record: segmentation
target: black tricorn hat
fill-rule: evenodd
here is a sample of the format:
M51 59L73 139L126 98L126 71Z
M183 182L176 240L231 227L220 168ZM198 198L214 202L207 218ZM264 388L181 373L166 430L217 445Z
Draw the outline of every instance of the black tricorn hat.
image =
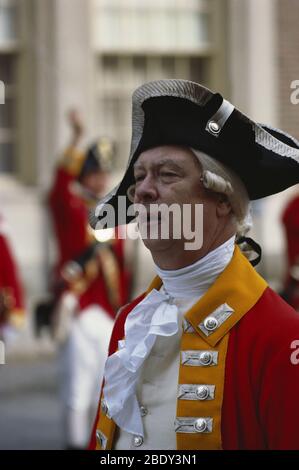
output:
M103 171L107 172L111 171L112 167L112 159L115 152L115 145L113 141L107 137L100 137L97 141L92 144L87 150L85 158L83 162L82 167L78 176L79 180L88 174L99 171Z
M220 95L199 84L187 80L166 79L144 84L133 93L132 126L132 136L130 156L125 174L121 182L100 202L95 211L90 213L90 223L93 228L104 228L101 219L105 217L107 204L112 205L117 212L118 196L127 196L128 188L134 183L133 166L140 154L150 148L166 145L175 145L193 148L204 152L235 171L244 183L251 200L257 199L277 193L299 182L299 142L284 132L266 125L258 124L242 113ZM121 217L116 218L115 225L128 223L135 218L122 213ZM127 206L132 203L127 198Z

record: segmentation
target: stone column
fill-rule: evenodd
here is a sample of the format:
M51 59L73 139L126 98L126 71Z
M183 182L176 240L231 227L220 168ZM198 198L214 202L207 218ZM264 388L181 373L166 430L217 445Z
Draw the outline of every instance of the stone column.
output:
M92 52L90 44L90 21L89 0L20 0L21 8L21 44L19 56L18 125L19 133L18 137L19 155L17 174L22 182L28 184L29 188L19 184L17 197L15 189L11 190L18 202L10 206L10 213L15 213L13 224L16 235L16 244L20 251L20 261L26 277L28 272L32 273L28 282L30 293L38 289L40 293L46 288L49 272L50 260L53 256L51 229L46 211L45 196L51 182L56 161L69 141L69 129L65 118L67 110L71 107L78 107L82 112L87 131L92 110L92 90L90 85ZM21 228L26 235L21 237Z
M238 107L254 119L260 122L269 124L275 127L280 125L279 62L279 49L281 30L278 26L282 24L278 7L285 8L285 2L274 0L240 0L230 0L230 63L232 90L231 99ZM289 195L287 191L258 202L254 204L254 217L255 229L252 233L261 244L264 254L264 260L261 266L262 272L267 279L274 279L274 285L283 278L284 240L280 219L283 208ZM285 40L289 35L289 31L285 27L283 33Z
M278 104L278 83L277 48L276 0L251 0L247 1L241 0L230 0L229 7L229 27L230 35L229 39L231 88L231 98L234 103L253 118L261 122L266 122L276 125L278 120L277 112Z
M50 181L55 160L68 142L69 136L69 131L65 117L68 109L72 107L76 107L81 110L87 129L89 128L92 102L91 75L92 53L90 42L90 21L89 2L85 0L27 0L24 12L24 36L25 42L21 56L20 113L20 151L24 153L20 169L22 180L31 184L36 184L41 188L47 187Z
M81 110L84 120L87 134L85 139L88 140L92 114L93 98L94 94L92 88L92 60L91 35L91 21L90 2L85 0L52 0L54 4L54 20L56 29L55 60L55 77L56 81L54 93L55 93L55 122L54 126L56 138L56 152L60 151L66 143L69 137L67 124L65 119L67 110L73 106Z

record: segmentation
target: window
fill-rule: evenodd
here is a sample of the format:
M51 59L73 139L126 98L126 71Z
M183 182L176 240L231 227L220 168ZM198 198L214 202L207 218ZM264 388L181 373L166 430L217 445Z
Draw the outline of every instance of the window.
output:
M5 89L5 103L0 105L1 106L0 113L0 171L13 172L15 168L15 152L16 144L15 146L16 136L16 118L15 114L16 102L16 86L15 82L16 76L16 57L12 54L0 54L0 80L4 83Z
M206 48L210 46L209 24L211 13L211 2L201 0L183 1L179 0L139 1L132 0L119 1L94 0L93 36L96 48L106 52L131 50L149 52L165 50L174 53L180 50Z
M0 80L4 83L5 99L4 104L1 104L0 113L0 171L11 172L15 172L16 156L16 114L17 60L17 47L18 35L20 30L19 25L19 14L20 0L0 0Z
M116 141L119 151L115 169L123 167L128 156L131 131L131 96L134 89L147 81L169 78L189 79L211 87L211 76L215 74L216 55L223 49L223 44L219 44L215 34L215 1L222 2L221 0L90 0L93 6L92 23L92 34L95 57L95 72L97 92L97 105L95 121L102 131Z
M106 135L113 139L117 143L118 157L116 163L116 168L122 166L128 155L129 150L131 126L131 94L134 89L147 81L164 78L181 78L194 80L208 86L209 68L209 58L183 56L179 57L168 55L155 56L139 55L123 56L115 54L116 55L104 55L97 61L98 93L96 121L98 126L101 130L102 135Z
M16 41L18 38L18 4L17 0L0 0L0 46L9 44Z

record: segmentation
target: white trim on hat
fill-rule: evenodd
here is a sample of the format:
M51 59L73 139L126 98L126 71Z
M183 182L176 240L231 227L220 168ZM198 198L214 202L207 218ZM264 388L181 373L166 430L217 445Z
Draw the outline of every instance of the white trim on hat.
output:
M295 148L286 144L286 143L282 142L278 139L265 130L261 125L255 123L254 127L255 137L255 142L261 146L279 155L284 156L291 158L297 162L299 162L299 148ZM299 147L299 142L295 139L286 133L282 131L267 125L268 128L278 132L284 135L289 138Z

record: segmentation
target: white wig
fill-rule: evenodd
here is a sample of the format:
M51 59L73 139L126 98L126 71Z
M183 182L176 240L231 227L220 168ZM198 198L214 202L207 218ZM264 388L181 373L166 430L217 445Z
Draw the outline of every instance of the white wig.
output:
M192 153L196 156L203 170L202 181L205 188L218 193L226 195L232 209L237 225L237 235L245 235L250 229L252 225L250 213L250 203L248 194L244 184L236 173L215 159L200 151L191 148Z

